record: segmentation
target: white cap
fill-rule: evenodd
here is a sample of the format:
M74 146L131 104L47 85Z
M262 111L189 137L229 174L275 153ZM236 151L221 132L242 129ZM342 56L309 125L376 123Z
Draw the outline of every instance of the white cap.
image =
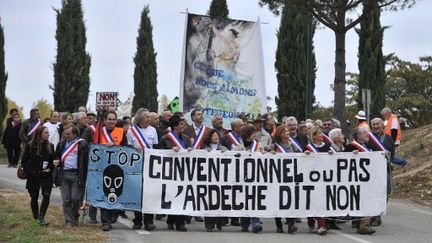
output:
M355 117L360 120L366 120L366 116L364 111L360 110Z

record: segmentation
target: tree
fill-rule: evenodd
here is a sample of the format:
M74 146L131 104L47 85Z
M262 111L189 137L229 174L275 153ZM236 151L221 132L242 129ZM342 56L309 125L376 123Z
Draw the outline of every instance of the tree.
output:
M359 71L358 94L357 98L358 110L363 110L362 93L363 89L370 89L371 91L370 118L380 116L380 111L385 105L385 62L382 50L383 33L385 28L381 27L380 20L380 9L376 0L363 0L363 12L371 8L370 12L365 12L364 15L366 16L360 24L360 29L356 31L359 35L359 42L358 63Z
M135 113L138 109L143 107L156 112L158 109L158 104L157 99L158 95L157 86L157 76L156 53L153 46L152 33L152 26L149 15L149 7L147 4L143 10L141 16L141 23L138 31L137 44L137 51L134 60L135 65L134 74L134 92L135 94L132 105L132 113Z
M227 18L229 14L229 10L228 9L226 0L212 0L210 7L207 13L210 17L216 17Z
M0 121L3 121L7 114L7 101L5 92L6 90L6 84L8 76L5 69L5 62L4 41L4 33L3 28L0 21ZM0 137L1 137L3 130L3 124L4 123L0 122Z
M314 17L319 22L330 29L335 33L335 70L334 87L335 91L334 96L334 108L336 118L340 120L345 133L349 133L346 121L345 106L345 90L346 86L345 73L346 69L345 48L346 32L354 27L361 22L372 9L368 9L369 5L363 5L363 9L362 14L353 18L349 17L349 13L354 13L360 8L361 4L364 0L295 0L295 3L306 8ZM379 9L384 8L392 10L397 10L401 8L413 6L411 5L415 3L415 0L377 0L379 3ZM287 2L286 0L259 0L260 5L267 5L274 13L279 13L279 8Z
M276 56L275 67L277 72L278 88L278 95L275 100L277 106L278 120L287 115L293 115L302 120L306 118L305 109L306 99L307 51L309 18L305 9L294 5L292 1L287 1L283 8L280 27L277 33L278 40L278 44L276 52ZM313 67L315 67L315 56L313 53L312 57L313 63ZM314 88L314 80L312 83L312 95ZM313 73L313 80L316 77ZM311 38L313 38L313 30Z
M49 118L51 116L51 112L54 110L53 106L47 100L43 98L42 98L34 102L32 107L36 108L39 110L41 119Z
M395 113L402 117L407 118L409 122L412 126L417 127L432 123L432 56L428 56L419 58L420 63L414 63L402 60L395 56L390 59L390 68L387 74L385 89L386 97L386 103L393 111Z
M67 111L72 112L77 110L79 106L86 106L88 99L90 82L89 71L90 71L91 59L88 53L86 53L86 29L83 20L83 14L80 0L62 0L62 10L53 9L57 12L57 28L56 32L57 48L57 52L56 61L53 65L54 71L54 87L50 86L53 91L55 109L61 111Z

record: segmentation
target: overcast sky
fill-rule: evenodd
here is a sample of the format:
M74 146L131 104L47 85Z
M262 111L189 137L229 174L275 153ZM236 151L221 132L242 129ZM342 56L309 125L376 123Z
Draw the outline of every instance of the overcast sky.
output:
M136 50L136 39L141 13L145 4L150 5L150 15L153 27L153 41L157 55L158 77L158 91L160 96L166 94L170 100L179 94L179 85L182 49L185 24L185 15L181 13L187 10L192 13L206 14L211 0L149 0L145 1L133 0L122 1L114 0L83 0L84 19L87 30L87 51L92 56L90 75L91 81L89 101L87 105L94 109L96 91L118 91L123 102L133 90L133 60ZM53 75L52 64L55 60L56 50L55 32L56 28L56 16L53 8L60 8L61 0L0 0L0 16L5 35L6 69L9 75L6 92L7 96L25 108L26 115L35 101L43 97L53 104L53 95L48 86L53 84ZM430 24L432 23L432 0L418 1L414 8L398 12L385 12L382 16L382 24L391 27L385 31L384 42L384 54L395 52L403 60L417 61L419 56L432 55L432 36ZM257 0L227 0L231 18L255 21L259 16L262 22L268 23L261 26L267 90L267 95L273 98L277 95L277 85L274 65L277 42L276 32L280 23L280 17L274 16L266 8L260 8ZM329 89L334 77L334 34L328 29L322 27L316 32L314 41L318 68L315 93L316 98L322 105L329 106L333 100L333 92ZM347 71L357 72L357 57L358 37L351 29L347 35L346 51ZM269 105L274 106L274 100Z

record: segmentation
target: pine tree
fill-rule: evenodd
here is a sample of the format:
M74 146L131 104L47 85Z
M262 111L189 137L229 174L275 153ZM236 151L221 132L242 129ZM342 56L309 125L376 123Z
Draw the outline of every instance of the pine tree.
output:
M363 14L367 15L360 24L360 30L357 31L359 35L359 51L358 55L359 59L358 63L359 71L359 82L358 109L363 110L362 93L362 89L371 89L371 95L370 118L375 117L380 115L380 111L385 105L385 62L382 51L382 45L384 29L380 23L380 9L378 3L374 0L363 0L364 9L372 9L368 12Z
M301 119L305 118L306 91L307 53L307 42L308 16L305 10L300 7L296 6L290 1L287 1L282 11L281 24L277 34L278 40L275 67L277 71L278 89L278 95L275 99L277 107L278 118L280 119L284 116L291 115ZM314 89L315 71L315 56L313 52L312 57L312 65L313 69L312 80L312 94Z
M210 17L216 17L227 18L229 14L229 12L226 0L212 0L210 7L207 13Z
M90 55L86 51L86 37L85 33L86 29L84 24L81 0L62 0L62 10L54 9L57 13L57 28L56 32L57 48L57 52L56 61L53 65L54 69L54 87L50 87L54 92L54 105L56 110L73 112L77 110L79 106L86 106L88 100L90 81L89 73L90 69L91 61Z
M132 105L132 114L141 107L157 112L158 108L158 104L157 100L158 96L157 85L157 74L156 53L154 49L152 35L152 26L149 15L149 7L147 4L143 10L141 16L141 23L138 31L137 44L137 51L134 60L135 65L134 76L134 90L135 94Z
M5 62L4 41L4 33L3 28L0 21L0 135L2 134L3 130L2 122L7 114L7 101L5 92L6 90L7 74L5 68Z

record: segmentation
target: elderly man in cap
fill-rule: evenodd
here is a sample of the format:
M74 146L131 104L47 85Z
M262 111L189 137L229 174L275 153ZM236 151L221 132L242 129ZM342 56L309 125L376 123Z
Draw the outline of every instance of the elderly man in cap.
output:
M265 120L259 113L252 121L252 123L255 128L257 132L256 137L259 143L264 149L266 151L270 151L270 146L272 143L272 139L269 133L264 129L263 124L263 123Z
M364 128L369 132L371 130L369 125L367 121L366 115L364 111L360 110L355 117L356 117L358 121L357 123L357 127L360 128Z

